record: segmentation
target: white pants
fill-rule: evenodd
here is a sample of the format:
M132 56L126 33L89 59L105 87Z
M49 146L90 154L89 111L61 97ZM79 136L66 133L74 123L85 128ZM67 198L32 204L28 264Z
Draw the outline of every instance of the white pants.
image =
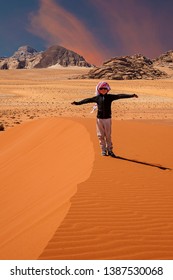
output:
M96 128L97 130L97 135L99 139L100 146L103 152L104 151L112 151L113 147L111 139L111 118L107 119L99 119L97 118Z

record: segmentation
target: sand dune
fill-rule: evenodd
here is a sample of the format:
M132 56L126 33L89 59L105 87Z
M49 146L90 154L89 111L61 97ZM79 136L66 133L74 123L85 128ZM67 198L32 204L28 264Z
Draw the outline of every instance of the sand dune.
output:
M172 126L163 127L161 124L150 124L139 122L121 122L115 121L113 124L114 133L113 138L116 145L115 150L119 156L124 158L115 159L108 157L100 157L100 152L98 147L97 140L94 135L94 131L95 122L86 120L82 122L90 131L95 145L96 153L96 157L91 176L84 182L78 186L78 191L71 200L72 204L70 209L63 221L41 255L39 259L173 259L173 202L172 204L173 193L172 185L173 181L173 174L171 169L163 170L158 167L158 164L173 169L172 157L173 159L172 143L173 139ZM142 163L132 162L134 158ZM147 163L153 163L149 167Z
M0 174L1 178L0 191L0 259L173 259L173 151L172 147L173 139L173 76L164 80L110 81L111 93L138 93L139 99L123 100L114 103L112 107L113 117L113 135L114 150L119 157L115 159L108 157L101 157L98 142L95 131L95 114L90 114L92 107L91 103L84 106L72 106L70 102L93 96L97 80L77 80L72 77L85 73L86 69L35 69L31 70L18 70L2 71L0 89L0 121L5 127L5 132L0 132Z
M68 211L70 206L70 199L77 190L77 184L86 180L90 174L94 157L93 146L88 131L81 125L71 120L53 118L29 122L15 128L1 135L0 140L0 145L1 149L0 156L0 176L1 180L0 197L0 259L36 259L42 251L60 223Z

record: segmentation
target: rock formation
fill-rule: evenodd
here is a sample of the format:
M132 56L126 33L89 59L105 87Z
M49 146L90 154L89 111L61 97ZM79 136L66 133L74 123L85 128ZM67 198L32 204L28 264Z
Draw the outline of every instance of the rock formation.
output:
M59 46L56 45L49 48L46 51L40 52L29 46L23 46L18 49L11 57L7 58L0 58L0 69L21 69L42 68L46 68L57 64L65 67L70 66L72 66L91 67L92 65L87 62L86 61L83 57L76 53L63 47Z
M163 66L161 67L165 66L170 68L173 69L173 51L171 50L161 55L155 59L153 61L154 65L159 66Z
M28 58L33 56L34 55L38 54L38 51L35 49L29 46L23 46L21 47L14 53L12 57L20 60Z
M29 46L21 46L10 58L4 57L0 57L0 69L22 69L43 68L60 66L65 67L72 66L89 67L93 68L86 74L78 77L78 78L99 79L117 80L150 79L155 79L164 78L168 77L169 72L168 70L166 75L166 67L172 69L173 69L173 51L169 51L152 60L140 54L136 54L131 56L117 56L110 59L103 63L103 65L99 67L95 67L86 61L83 57L76 53L61 46L56 45L49 47L46 51L40 52Z
M93 66L87 62L86 61L83 57L76 53L63 47L56 45L54 46L52 46L42 53L42 57L40 61L37 65L34 66L37 68L45 68L58 64L65 67L70 66L90 67Z
M0 69L20 69L33 68L35 64L34 62L36 59L36 62L41 55L42 54L38 52L33 48L29 46L23 46L19 48L11 57L0 60Z
M104 64L100 67L96 67L89 71L89 73L85 75L81 76L81 78L98 79L118 80L143 79L155 79L163 77L166 77L166 73L154 68L152 60L142 55L138 54L138 55L129 56L125 56L115 57L103 63Z

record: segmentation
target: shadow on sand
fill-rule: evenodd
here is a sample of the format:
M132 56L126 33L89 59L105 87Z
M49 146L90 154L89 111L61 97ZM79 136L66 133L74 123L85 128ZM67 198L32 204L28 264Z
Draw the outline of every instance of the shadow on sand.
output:
M133 162L139 164L141 164L157 168L164 170L172 170L171 168L165 167L159 164L154 164L141 161L139 161L134 159L130 159L119 156L116 156L116 160L117 159Z

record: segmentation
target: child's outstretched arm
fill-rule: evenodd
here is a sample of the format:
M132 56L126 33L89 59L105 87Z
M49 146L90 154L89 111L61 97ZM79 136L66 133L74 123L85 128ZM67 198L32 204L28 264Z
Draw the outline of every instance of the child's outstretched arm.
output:
M70 103L73 105L79 105L77 103L79 102L74 101Z
M118 94L118 98L121 98L119 99L124 98L134 98L132 97L138 98L138 95L134 94Z
M126 98L134 98L132 97L138 98L138 95L136 94L114 94L116 95L113 94L112 96L113 100L121 99Z
M97 97L95 96L91 98L87 98L77 102L78 101L74 101L70 104L75 105L80 105L90 103L96 103L96 101Z

